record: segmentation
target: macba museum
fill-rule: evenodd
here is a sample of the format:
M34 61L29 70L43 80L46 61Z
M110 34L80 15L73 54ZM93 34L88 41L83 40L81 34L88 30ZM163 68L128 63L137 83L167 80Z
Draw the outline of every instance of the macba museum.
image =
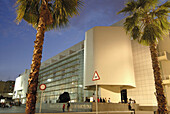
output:
M43 62L42 62L39 75L39 84L46 84L46 88L43 95L43 103L56 103L59 96L65 92L68 92L70 96L70 102L84 102L86 98L89 98L96 94L96 81L92 81L93 76L96 70L101 79L97 81L98 89L97 91L98 97L110 99L111 103L118 103L122 101L126 101L130 98L134 100L141 106L157 106L156 94L153 71L152 67L152 63L150 51L148 46L144 46L135 41L131 40L130 39L123 27L122 20L110 26L97 26L88 30L85 34L85 40L67 49L53 57ZM167 101L168 106L170 106L170 35L168 36L164 36L164 40L160 41L157 48L159 53L158 57L160 65L163 83L164 90ZM27 70L17 78L15 86L13 99L21 99L22 103L25 103L25 95L27 87L24 86L29 83L27 83L28 78L24 78L29 74L29 70ZM38 87L38 95L40 96L41 92Z

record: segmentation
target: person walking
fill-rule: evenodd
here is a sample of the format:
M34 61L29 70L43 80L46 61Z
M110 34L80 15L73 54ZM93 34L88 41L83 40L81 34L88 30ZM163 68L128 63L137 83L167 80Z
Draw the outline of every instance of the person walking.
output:
M63 112L65 112L65 104L63 104Z
M103 103L105 103L105 99L103 97Z
M111 102L109 97L108 102L109 104Z
M97 98L98 103L101 101L99 100L101 99Z
M68 100L67 107L68 112L69 112L70 104Z
M93 92L93 102L95 102L96 98L95 99L95 94Z
M102 98L100 96L100 102L102 102Z
M105 102L107 103L107 98L105 98Z

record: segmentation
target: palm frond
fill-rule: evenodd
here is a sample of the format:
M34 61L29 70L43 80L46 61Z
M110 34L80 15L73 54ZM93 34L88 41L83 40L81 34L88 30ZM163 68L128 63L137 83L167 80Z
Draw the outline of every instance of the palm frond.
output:
M25 0L18 0L16 3L17 8L16 9L17 14L16 21L18 25L19 23L19 21L20 23L25 13L26 7L27 5L27 1Z
M83 6L83 4L81 0L54 0L53 2L54 4L49 7L51 13L53 17L53 23L49 25L46 26L47 29L45 30L58 29L59 27L63 28L62 27L68 26L69 18L75 15L76 15L80 14L78 13L79 9Z
M170 8L170 1L168 1L166 2L160 6L158 7L165 7Z
M16 4L16 8L17 14L16 21L19 25L19 21L20 23L21 21L24 17L24 21L26 19L27 22L29 20L28 24L29 23L35 23L35 21L37 17L38 13L37 15L38 11L36 10L39 0L17 0L15 6Z
M164 4L160 6L158 6L159 2L159 0L136 0L136 5L135 10L127 10L127 11L131 11L131 12L130 16L127 17L124 23L124 28L125 28L127 33L130 33L131 37L135 40L137 40L145 45L149 45L152 42L156 42L159 40L157 39L162 39L161 35L167 35L165 34L169 33L169 28L170 22L168 21L169 7L170 2L169 1ZM127 6L119 12L117 13L124 12L126 13L126 11ZM128 2L128 4L133 4L134 1L131 3Z
M155 13L155 16L158 18L155 19L155 23L159 25L157 26L160 26L163 31L164 29L165 33L169 30L170 25L169 27L170 23L168 20L168 18L169 14L168 16L169 10L168 12L167 8L158 8Z
M137 10L138 8L147 9L151 7L155 7L155 5L160 1L158 0L137 0Z
M117 13L118 14L123 13L127 14L125 13L130 13L130 14L135 10L137 6L137 2L133 0L131 2L127 2L126 5L126 7L122 9L122 10Z
M127 17L124 23L124 28L125 26L126 31L131 31L134 26L138 23L139 14L137 13L135 13L131 16Z
M134 40L140 39L141 34L140 29L140 27L138 26L136 26L132 29L131 36L133 39Z
M23 19L34 26L38 24L39 14L39 4L36 2L34 1L29 3L28 1L27 7L25 11L25 15L24 15Z
M73 15L78 15L79 13L80 8L82 8L83 4L84 3L80 0L48 0L47 3L47 7L45 11L46 11L46 30L56 29L60 27L64 27L68 25L69 19L69 18L75 16ZM17 16L16 20L18 24L22 19L23 19L33 26L34 28L38 28L37 27L39 20L41 10L40 8L42 4L42 1L40 0L17 0L16 4L17 6ZM51 20L52 17L52 22Z
M157 17L161 17L168 16L169 11L166 9L160 9L156 11L155 14Z
M157 19L159 20L155 19L154 23L162 29L164 35L167 35L169 33L170 23L167 18L160 18L162 19Z
M149 24L145 26L143 34L139 42L145 45L149 45L152 41L153 44L153 42L157 42L159 38L160 40L161 38L161 37L163 34L163 32L160 27L155 25L156 24Z

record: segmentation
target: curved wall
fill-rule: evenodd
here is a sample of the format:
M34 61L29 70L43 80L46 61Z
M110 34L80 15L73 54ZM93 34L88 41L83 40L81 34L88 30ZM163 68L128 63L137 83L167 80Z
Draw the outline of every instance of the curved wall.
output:
M86 87L95 85L95 83L92 79L94 72L97 71L101 79L97 81L98 85L105 85L122 87L124 88L135 87L135 82L134 73L133 62L131 44L130 39L128 39L126 33L123 28L124 27L95 27L86 32L84 53L84 69L84 86Z

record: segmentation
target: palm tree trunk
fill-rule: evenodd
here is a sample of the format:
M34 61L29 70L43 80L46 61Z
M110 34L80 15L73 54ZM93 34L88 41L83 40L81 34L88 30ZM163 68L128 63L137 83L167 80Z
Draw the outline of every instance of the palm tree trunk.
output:
M37 29L36 40L34 41L35 45L34 46L33 57L31 66L31 70L28 82L28 90L27 94L26 109L25 108L26 114L34 114L35 112L36 96L37 92L38 80L40 65L41 65L42 51L44 39L45 27L45 23L46 25L45 20L46 6L42 4L41 9L41 11L38 25Z
M152 65L154 73L155 84L156 92L156 96L158 104L158 108L157 113L160 114L168 114L167 105L166 98L164 94L164 88L163 90L162 80L161 76L159 63L158 58L158 53L157 48L156 50L157 44L155 43L151 43L150 45L150 49L152 61Z

